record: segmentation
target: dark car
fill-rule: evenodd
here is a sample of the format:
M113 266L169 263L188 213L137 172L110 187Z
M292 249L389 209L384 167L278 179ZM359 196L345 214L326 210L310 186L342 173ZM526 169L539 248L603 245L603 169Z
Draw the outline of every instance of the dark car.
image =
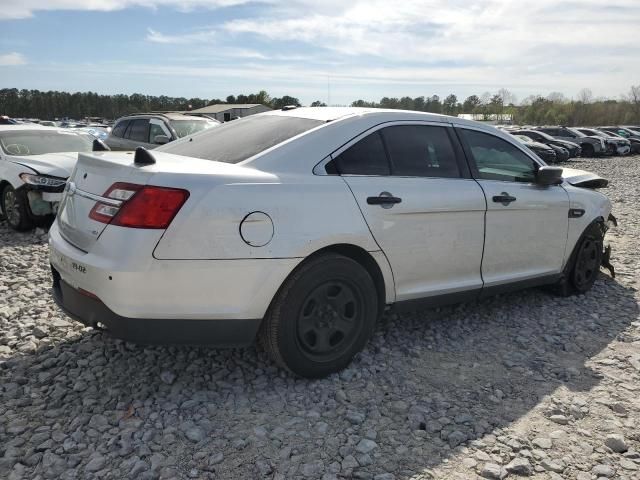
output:
M513 136L530 150L532 151L540 158L546 163L554 163L558 162L556 153L554 149L550 146L534 141L530 138L526 136L522 135L515 135L512 133Z
M604 138L607 145L608 152L613 155L625 155L633 151L633 146L631 141L617 134L605 130L583 127L578 127L577 129L586 135L596 135ZM639 144L640 140L638 140Z
M581 148L579 144L573 142L557 139L541 131L530 129L514 129L509 132L513 134L526 136L537 142L549 145L554 145L566 149L569 154L569 158L579 157L581 153Z
M626 139L636 138L636 139L640 140L640 132L636 131L636 130L625 127L619 126L613 127L599 127L596 129L605 132L614 134L622 137Z
M582 156L588 157L601 156L607 154L607 148L605 140L598 136L588 136L573 128L561 126L545 126L541 127L536 127L535 130L543 132L557 139L573 142L579 144L582 150Z

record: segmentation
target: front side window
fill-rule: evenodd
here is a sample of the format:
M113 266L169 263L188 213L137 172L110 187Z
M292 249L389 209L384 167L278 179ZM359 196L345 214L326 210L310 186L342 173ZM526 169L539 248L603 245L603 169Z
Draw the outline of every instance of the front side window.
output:
M386 144L391 162L391 174L397 176L407 176L456 178L460 176L455 154L451 141L445 128L437 126L414 125L388 126L381 131Z
M472 130L460 129L470 149L477 168L477 174L480 179L530 183L535 181L538 164L515 146L504 140L492 135Z
M149 123L149 119L138 119L132 121L126 133L126 137L130 140L146 143L148 141Z
M159 125L155 123L150 123L148 143L155 143L155 137L158 136L162 135L163 136L167 136L167 134L163 128Z
M382 139L378 130L360 140L335 158L335 164L340 174L366 175L390 175L390 168Z

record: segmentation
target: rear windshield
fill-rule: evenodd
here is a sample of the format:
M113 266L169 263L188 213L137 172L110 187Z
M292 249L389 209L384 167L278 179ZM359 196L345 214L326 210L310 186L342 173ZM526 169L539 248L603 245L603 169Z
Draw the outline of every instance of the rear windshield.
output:
M86 134L71 132L67 132L40 130L29 131L21 130L19 131L8 131L0 132L0 145L5 154L13 156L23 156L62 152L87 152L92 150L92 142L93 138Z
M214 126L218 125L218 123L213 121L205 120L171 120L170 122L176 133L179 139L181 138L201 131Z
M324 123L323 121L286 116L266 115L248 117L221 124L214 128L190 137L170 143L157 149L169 153L228 163L238 163L306 131L310 130Z

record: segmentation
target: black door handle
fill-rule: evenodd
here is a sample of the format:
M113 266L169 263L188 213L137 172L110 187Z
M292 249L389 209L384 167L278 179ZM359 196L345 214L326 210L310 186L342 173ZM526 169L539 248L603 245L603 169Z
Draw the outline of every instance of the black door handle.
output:
M391 205L401 203L402 199L397 197L391 196L373 196L371 197L367 197L367 203L370 205Z
M507 206L508 205L512 202L516 201L516 197L514 197L505 192L502 192L501 195L497 195L492 197L493 202L500 203L503 205Z

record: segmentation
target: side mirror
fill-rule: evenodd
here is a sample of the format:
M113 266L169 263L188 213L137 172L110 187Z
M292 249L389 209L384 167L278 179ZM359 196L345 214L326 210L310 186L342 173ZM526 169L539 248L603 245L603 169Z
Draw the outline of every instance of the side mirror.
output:
M156 135L153 140L153 142L154 144L163 145L170 142L171 140L168 136L164 135Z
M101 140L97 138L96 137L93 141L92 148L93 151L110 151L109 147L106 143Z
M537 170L536 175L536 183L544 186L557 185L563 182L562 174L564 169L560 167L546 166L542 166Z

